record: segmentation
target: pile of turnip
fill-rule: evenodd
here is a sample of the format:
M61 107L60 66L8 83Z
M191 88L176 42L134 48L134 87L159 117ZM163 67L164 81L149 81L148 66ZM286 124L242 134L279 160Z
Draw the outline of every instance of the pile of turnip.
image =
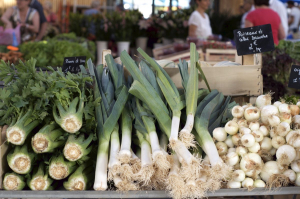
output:
M220 157L230 166L234 168L231 178L227 184L227 188L247 188L250 190L257 187L262 187L275 188L292 185L300 186L300 129L298 129L300 126L300 102L296 105L292 105L277 101L272 105L270 95L262 95L257 98L255 105L250 104L242 106L235 106L232 110L233 119L226 123L225 127L214 128L213 135Z

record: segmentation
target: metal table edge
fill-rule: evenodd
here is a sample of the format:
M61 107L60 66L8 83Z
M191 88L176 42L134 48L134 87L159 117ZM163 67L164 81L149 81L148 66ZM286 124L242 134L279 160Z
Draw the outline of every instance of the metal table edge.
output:
M164 191L130 191L126 192L108 191L47 191L8 191L0 190L0 198L61 198L171 198L168 192ZM300 187L282 187L284 188L271 189L257 188L249 192L247 189L222 189L215 192L210 192L206 195L209 197L242 196L253 196L276 195L287 195L300 194Z

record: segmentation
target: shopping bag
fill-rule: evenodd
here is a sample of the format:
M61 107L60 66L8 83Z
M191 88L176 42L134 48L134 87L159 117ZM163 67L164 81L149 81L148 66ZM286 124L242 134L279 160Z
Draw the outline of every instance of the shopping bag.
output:
M13 43L13 35L15 34L18 44L22 43L21 42L20 31L20 25L19 25L14 29L5 29L5 31L3 27L0 27L0 45L12 45Z

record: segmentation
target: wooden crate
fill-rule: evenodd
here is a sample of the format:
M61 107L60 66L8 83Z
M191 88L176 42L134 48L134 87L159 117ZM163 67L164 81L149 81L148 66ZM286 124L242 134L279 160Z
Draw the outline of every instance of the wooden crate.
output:
M236 50L234 49L206 49L205 57L205 61L212 62L218 62L227 60L230 61L235 61Z
M169 60L174 62L177 63L179 62L179 59L184 59L187 61L191 60L190 59L190 49L182 51L166 55L163 55L164 51L169 49L173 50L174 49L174 45L172 44L169 45L167 45L157 48L153 49L153 55L156 60ZM198 48L197 51L198 51L200 60L204 61L204 56L201 48Z
M9 149L8 145L6 141L6 128L3 128L0 132L0 189L3 189L3 184L2 186L3 180L3 179L5 172L6 171L8 170L8 166L6 158L9 150L7 149Z

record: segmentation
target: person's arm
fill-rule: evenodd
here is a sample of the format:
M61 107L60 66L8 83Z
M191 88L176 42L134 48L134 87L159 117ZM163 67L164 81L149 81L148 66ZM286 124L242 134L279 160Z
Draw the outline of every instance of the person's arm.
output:
M254 26L253 23L246 19L245 22L245 28L252 27Z
M197 37L196 33L197 27L197 26L192 24L190 25L189 26L189 37Z
M35 40L38 41L42 40L42 39L45 35L47 28L48 25L47 22L45 22L41 24L41 28L38 35Z
M294 21L294 16L290 16L288 21L288 25L291 25Z
M38 33L40 28L40 21L39 14L37 13L35 13L33 17L33 25L26 24L26 26L29 30L33 32Z
M8 8L4 14L2 15L1 20L5 25L5 28L13 28L12 25L12 24L9 19L10 19L11 16L13 12L13 8Z
M44 37L47 30L47 19L46 19L42 5L39 3L35 6L37 7L32 7L34 8L38 11L40 19L40 23L41 25L39 33L36 39L36 41L38 41L42 40L43 36Z
M285 31L282 24L280 24L278 32L278 39L281 40L285 39L286 35L285 36Z

